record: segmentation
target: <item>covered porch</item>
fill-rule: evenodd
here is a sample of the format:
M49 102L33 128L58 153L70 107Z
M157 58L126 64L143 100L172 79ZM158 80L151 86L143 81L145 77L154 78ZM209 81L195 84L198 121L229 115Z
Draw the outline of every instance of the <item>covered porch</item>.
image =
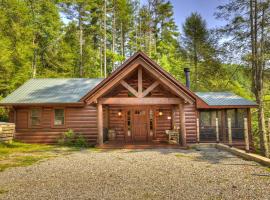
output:
M101 104L99 107L100 119L98 116L98 122L100 123L99 130L99 136L103 135L103 144L120 145L124 145L128 144L133 145L162 145L169 144L186 146L185 118L184 115L185 114L181 100L174 99L174 104L162 104L163 99L159 99L159 105L155 104L146 104L136 105L132 104L128 105L110 104Z
M147 145L161 145L186 146L186 130L185 107L187 105L194 105L194 100L183 93L173 85L169 85L169 82L154 71L153 72L147 68L143 67L141 62L137 67L104 93L96 100L98 116L97 118L98 128L98 146L104 146L104 144L116 145L117 146L140 144ZM194 130L195 128L196 122L194 118Z

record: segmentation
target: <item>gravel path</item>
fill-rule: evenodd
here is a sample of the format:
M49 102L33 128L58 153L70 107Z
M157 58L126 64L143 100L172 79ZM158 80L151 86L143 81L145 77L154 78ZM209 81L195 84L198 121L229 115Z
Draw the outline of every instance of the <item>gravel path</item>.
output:
M0 199L94 199L270 199L270 171L263 167L253 162L243 160L232 155L226 152L204 148L199 151L193 150L160 149L148 150L114 150L98 152L87 150L49 160L27 167L13 168L0 173Z

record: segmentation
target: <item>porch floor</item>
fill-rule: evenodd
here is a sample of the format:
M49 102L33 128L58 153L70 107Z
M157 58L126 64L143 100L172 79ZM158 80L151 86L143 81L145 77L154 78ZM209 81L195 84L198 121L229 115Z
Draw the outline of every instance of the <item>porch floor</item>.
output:
M103 149L162 149L187 149L187 147L182 146L178 144L171 144L163 142L128 142L110 141L109 142L105 142L103 145L99 145L96 147Z

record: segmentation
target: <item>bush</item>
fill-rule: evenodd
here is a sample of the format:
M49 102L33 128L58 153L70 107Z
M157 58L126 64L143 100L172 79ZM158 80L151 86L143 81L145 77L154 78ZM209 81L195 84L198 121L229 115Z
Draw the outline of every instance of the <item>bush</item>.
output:
M87 147L88 145L85 139L82 135L79 135L75 140L74 146L75 145L77 147Z
M6 109L2 108L0 108L0 121L4 122L8 122L8 111ZM1 101L1 97L0 99Z
M73 147L71 146L78 147L86 147L88 146L87 142L83 136L78 134L77 136L72 129L69 129L68 131L63 134L62 139L61 137L58 141L58 144L64 146L68 146Z

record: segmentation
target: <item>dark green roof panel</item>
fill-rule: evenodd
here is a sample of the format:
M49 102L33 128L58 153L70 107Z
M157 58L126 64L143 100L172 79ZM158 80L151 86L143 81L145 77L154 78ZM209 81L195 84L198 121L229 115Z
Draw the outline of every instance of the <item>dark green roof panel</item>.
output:
M255 102L248 100L235 94L231 92L196 92L195 94L199 97L210 106L250 106L257 105Z
M0 103L16 104L27 103L73 103L77 102L86 94L104 79L73 78L41 78L39 79L31 79L25 83L20 87L1 101Z

